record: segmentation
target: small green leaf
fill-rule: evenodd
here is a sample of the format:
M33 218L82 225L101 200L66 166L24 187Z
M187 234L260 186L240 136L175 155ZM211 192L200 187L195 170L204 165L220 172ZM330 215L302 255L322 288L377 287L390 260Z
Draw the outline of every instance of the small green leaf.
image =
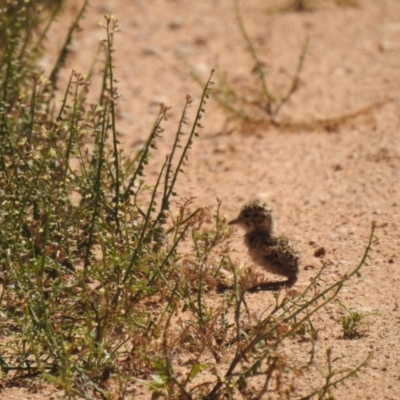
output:
M190 373L190 379L194 379L201 371L208 369L208 364L204 363L198 363L196 364L195 364Z

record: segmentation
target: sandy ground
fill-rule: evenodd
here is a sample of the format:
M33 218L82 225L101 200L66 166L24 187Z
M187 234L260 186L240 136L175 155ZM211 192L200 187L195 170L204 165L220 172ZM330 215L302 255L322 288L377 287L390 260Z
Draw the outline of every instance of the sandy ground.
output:
M369 319L365 336L353 341L340 339L340 308L335 302L317 344L320 353L331 347L342 365L353 366L372 352L372 359L357 379L353 379L335 391L338 399L398 399L400 395L400 315L398 306L400 229L400 107L400 2L396 0L359 0L358 6L349 6L349 2L315 1L313 10L305 12L270 12L277 1L245 0L241 7L246 27L268 75L267 79L274 93L283 93L295 70L302 47L308 38L309 46L299 88L282 111L281 117L297 121L312 121L318 118L340 117L381 101L393 100L331 129L316 124L290 129L243 125L213 100L208 102L200 138L195 142L186 171L179 184L180 195L184 197L196 196L194 206L216 208L218 198L222 200L222 211L229 218L235 217L241 204L258 197L272 206L278 221L278 231L290 237L302 255L302 270L296 288L301 290L317 272L320 262L314 255L315 246L323 247L331 264L327 279L332 281L357 266L366 245L372 219L377 223L377 236L370 266L364 268L361 278L352 280L339 297L349 308L378 313ZM86 73L100 38L105 35L98 22L104 14L113 14L119 19L120 32L115 36L117 75L121 97L119 108L119 126L127 152L133 152L146 139L161 103L171 106L170 117L160 144L160 161L167 154L186 95L190 93L196 106L202 90L189 74L185 60L204 78L212 68L217 68L245 94L250 93L254 81L253 66L237 24L232 0L204 0L200 2L180 0L115 0L111 2L92 0L77 41L74 45L68 67ZM45 70L52 64L56 48L61 44L69 22L79 9L73 1L51 34L51 45L42 63ZM0 398L13 400L58 398L58 391L32 384L33 388L4 388ZM249 262L239 231L232 242L232 257L239 262ZM270 292L248 294L249 303L262 310L273 300Z

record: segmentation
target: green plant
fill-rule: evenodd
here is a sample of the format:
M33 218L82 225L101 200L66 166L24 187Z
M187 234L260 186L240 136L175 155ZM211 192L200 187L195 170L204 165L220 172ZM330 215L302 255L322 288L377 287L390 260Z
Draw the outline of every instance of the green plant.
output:
M162 106L145 146L132 161L126 157L120 145L116 121L116 109L119 95L114 76L113 41L118 21L106 15L103 25L105 29L104 54L101 95L97 104L88 104L86 97L90 87L87 79L76 71L72 72L59 109L54 102L59 73L68 54L67 49L85 9L86 3L72 25L59 58L48 80L35 65L41 47L33 41L32 31L44 25L39 19L36 25L29 25L27 20L34 21L37 10L28 2L20 21L26 21L26 31L11 21L7 29L9 36L2 54L0 116L0 205L0 265L4 289L1 296L1 305L9 319L10 339L0 349L0 364L3 374L41 373L64 388L68 395L100 393L108 392L101 384L112 373L120 374L117 361L145 351L146 343L132 349L128 344L137 343L140 336L156 337L159 333L142 302L153 296L165 298L184 295L186 288L180 289L178 245L199 217L200 209L186 215L187 202L180 206L180 218L167 223L172 199L177 196L175 186L187 159L192 143L202 126L200 122L211 85L210 80L204 89L192 125L188 127L187 110L192 104L192 98L187 97L170 155L166 158L155 182L147 183L145 173L151 152L155 150L168 109ZM168 301L165 310L160 310L159 319L168 310ZM146 362L141 355L139 362Z
M270 88L272 80L268 75L264 64L257 51L253 41L247 32L239 4L239 0L233 0L236 19L241 34L247 46L253 66L248 75L249 81L244 88L236 85L227 78L227 73L217 68L216 73L216 86L212 95L227 111L249 127L266 126L275 126L287 131L296 131L304 130L308 131L317 130L335 131L340 126L362 115L367 115L374 110L379 109L388 103L393 102L390 98L370 104L362 108L335 117L329 116L325 118L310 118L302 120L294 120L289 117L281 117L280 113L299 89L300 85L300 79L304 66L309 46L310 38L306 38L297 58L297 63L292 75L284 84L285 90L279 94ZM316 0L294 0L281 7L273 7L271 11L307 11L315 8ZM204 81L190 65L186 59L185 62L191 75L199 84L204 85ZM357 6L358 2L354 0L334 0L339 5Z
M345 310L346 315L342 317L343 338L347 339L351 339L358 338L364 335L365 323L365 319L370 316L378 314L376 312L368 313L358 310L352 310L348 308L341 302L339 302L340 306Z
M246 44L254 66L252 70L256 78L254 87L248 88L245 93L238 89L234 88L219 71L217 75L217 88L214 92L214 97L228 110L246 122L256 124L267 121L274 124L278 123L277 117L281 110L286 104L298 89L300 77L303 67L308 48L308 40L306 40L297 62L297 67L285 93L281 94L272 93L267 78L264 66L247 32L239 6L239 0L234 0L234 5L235 13L239 29ZM191 75L200 83L203 84L200 78L193 69L190 68Z

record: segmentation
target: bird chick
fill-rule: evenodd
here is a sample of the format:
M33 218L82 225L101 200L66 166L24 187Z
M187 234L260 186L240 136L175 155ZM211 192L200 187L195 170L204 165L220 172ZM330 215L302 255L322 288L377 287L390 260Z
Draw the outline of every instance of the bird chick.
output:
M287 238L282 236L278 237L273 235L274 222L272 210L263 202L258 200L254 200L243 206L237 218L229 222L229 225L237 225L244 229L246 233L244 237L245 243L248 248L249 254L254 263L259 265L269 272L279 275L289 278L283 283L290 288L297 282L299 269L299 256L296 250Z

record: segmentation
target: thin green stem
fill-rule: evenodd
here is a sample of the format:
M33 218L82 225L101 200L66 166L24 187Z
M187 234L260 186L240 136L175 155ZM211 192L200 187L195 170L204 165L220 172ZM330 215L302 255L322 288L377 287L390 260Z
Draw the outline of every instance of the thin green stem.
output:
M263 91L267 101L266 106L266 110L269 115L272 116L274 115L274 110L273 112L272 106L275 101L275 97L271 93L268 86L263 66L259 59L252 42L249 37L245 28L241 12L239 6L239 0L234 0L235 12L236 17L239 25L240 30L245 40L251 55L255 63L256 72L261 82Z

